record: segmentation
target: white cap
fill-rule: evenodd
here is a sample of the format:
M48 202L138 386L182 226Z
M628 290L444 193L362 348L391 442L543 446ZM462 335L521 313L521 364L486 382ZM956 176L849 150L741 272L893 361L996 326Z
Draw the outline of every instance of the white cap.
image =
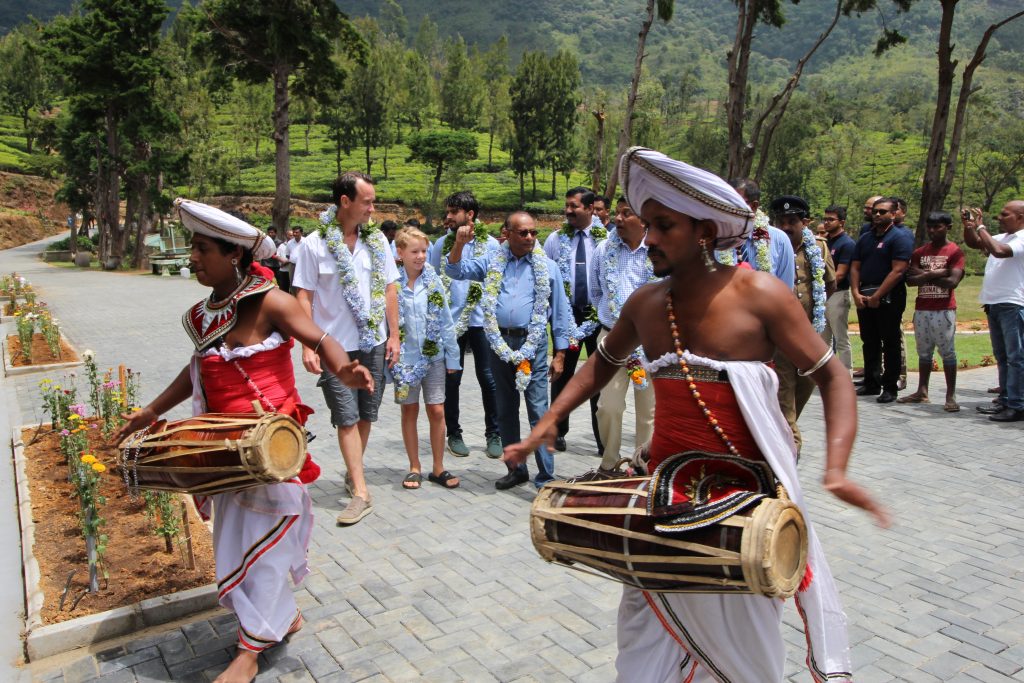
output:
M741 195L724 180L710 172L671 158L659 152L644 147L631 147L621 159L619 173L626 199L634 211L639 214L645 202L653 199L669 208L698 220L711 220L718 226L714 249L730 249L738 246L746 240L752 228L754 215Z
M181 198L177 198L174 203L184 227L192 232L219 239L250 249L253 254L253 259L257 261L271 257L276 251L275 244L262 231L246 222L212 206L191 200Z

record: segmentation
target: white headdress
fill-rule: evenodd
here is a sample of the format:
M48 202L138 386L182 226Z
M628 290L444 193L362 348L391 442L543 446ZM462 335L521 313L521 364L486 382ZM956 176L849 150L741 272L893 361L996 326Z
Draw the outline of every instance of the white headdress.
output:
M619 175L627 201L635 212L639 214L647 200L654 199L669 208L699 220L711 220L718 226L715 248L722 250L737 247L747 239L752 228L754 215L738 192L718 176L700 168L670 158L659 152L644 147L631 147L620 161Z
M276 251L275 244L262 231L242 220L212 206L183 198L177 198L174 203L184 227L192 232L219 239L250 249L253 254L253 259L257 261L271 257Z

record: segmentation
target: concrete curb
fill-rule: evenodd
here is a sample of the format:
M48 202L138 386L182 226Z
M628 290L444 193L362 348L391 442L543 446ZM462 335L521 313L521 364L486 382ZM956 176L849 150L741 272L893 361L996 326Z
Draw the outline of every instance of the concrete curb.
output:
M30 662L113 638L128 635L141 629L173 621L192 614L218 607L218 589L214 584L144 600L134 604L52 625L42 625L41 613L44 598L40 583L40 570L34 555L34 524L25 465L24 446L21 436L21 430L35 428L34 424L13 429L12 435L19 517L22 535L22 558L24 570L26 614L26 653Z
M80 366L84 364L83 360L68 362L21 366L15 367L11 359L6 337L5 335L2 343L4 370L6 376L13 376L71 368ZM69 346L81 357L81 355L63 333L60 338Z

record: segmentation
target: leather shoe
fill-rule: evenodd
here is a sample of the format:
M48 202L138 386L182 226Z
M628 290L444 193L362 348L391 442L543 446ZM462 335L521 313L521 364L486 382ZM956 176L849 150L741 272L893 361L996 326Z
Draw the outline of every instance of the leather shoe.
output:
M887 391L882 391L880 395L876 398L876 402L881 403L890 403L896 400L897 394L893 392Z
M506 475L495 481L495 488L499 490L506 490L530 481L528 472L517 468L510 471Z
M1007 410L1006 405L995 403L976 406L976 411L981 414L993 416L998 415Z
M988 419L995 422L1014 422L1024 420L1024 411L1010 408L1006 408L997 414L990 415Z
M880 393L880 389L865 386L861 386L860 388L856 390L856 396L876 396Z
M567 447L566 442L564 436L556 436L554 443L554 450L560 452L565 452Z

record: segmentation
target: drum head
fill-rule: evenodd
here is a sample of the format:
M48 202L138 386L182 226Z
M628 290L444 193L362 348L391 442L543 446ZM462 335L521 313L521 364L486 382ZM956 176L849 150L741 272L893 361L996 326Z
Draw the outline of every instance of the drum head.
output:
M743 567L744 577L753 592L771 597L789 598L795 593L803 578L806 568L808 543L806 526L800 509L789 500L765 499L757 507L750 519L750 526L745 533L743 557Z
M306 448L306 440L305 433L301 426L291 417L279 414L271 414L263 417L251 432L249 448L243 449L243 459L253 475L264 481L284 481L292 478L298 474L305 460Z

